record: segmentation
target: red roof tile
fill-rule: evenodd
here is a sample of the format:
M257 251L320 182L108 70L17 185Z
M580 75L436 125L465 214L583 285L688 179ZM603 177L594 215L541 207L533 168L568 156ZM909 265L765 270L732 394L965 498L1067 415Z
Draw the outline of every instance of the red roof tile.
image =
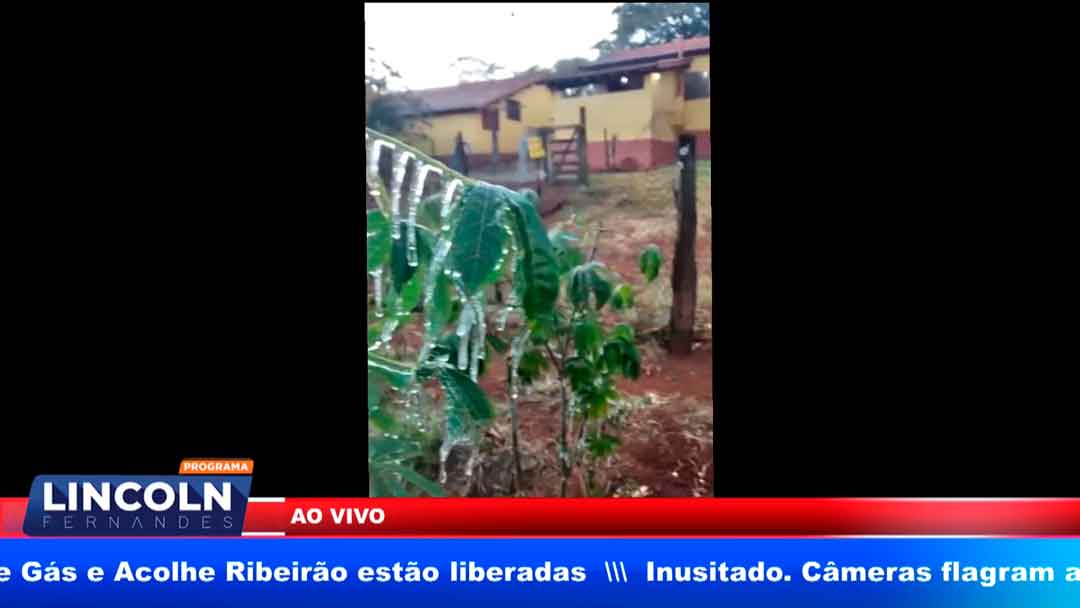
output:
M507 79L461 84L449 87L410 91L409 95L422 103L425 111L433 113L441 113L455 111L466 111L479 109L511 95L542 79L535 74Z
M582 67L587 71L593 67L599 67L614 63L655 60L666 55L676 54L694 51L709 50L710 46L710 38L706 36L687 39L678 39L668 43L645 47L619 50L615 51L604 57Z

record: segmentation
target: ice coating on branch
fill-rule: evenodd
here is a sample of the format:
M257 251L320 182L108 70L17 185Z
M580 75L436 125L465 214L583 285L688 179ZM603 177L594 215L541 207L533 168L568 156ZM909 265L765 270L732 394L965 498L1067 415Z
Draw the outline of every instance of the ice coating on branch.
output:
M472 345L472 357L470 367L470 377L474 382L477 381L479 373L479 362L484 356L484 342L486 334L483 295L482 293L473 297L469 304L474 310L474 321Z
M515 308L509 304L501 309L496 320L497 331L501 332L505 331L506 325L510 315Z
M428 270L424 286L423 307L426 315L430 314L434 304L434 295L438 279L453 242L445 236L440 236L437 242L431 263ZM426 362L435 341L435 331L432 322L429 320L425 322L423 341L420 350L418 366L423 366Z
M376 317L380 318L383 316L382 305L382 268L379 268L370 272L372 278L374 283L373 287L374 291L375 302L376 312L375 310Z
M522 357L525 351L530 333L527 327L521 334L512 339L511 343L510 366L510 397L512 406L516 407L519 394L519 389L518 368Z
M432 172L441 175L442 171L434 166L424 163L420 167L415 177L409 200L409 208L407 224L407 263L413 267L418 266L419 262L417 249L416 230L417 215L428 174Z
M377 138L371 138L368 143L369 148L367 176L369 188L374 191L376 187L374 182L379 179L379 161L381 156L382 148L395 149L395 145L391 142Z
M439 480L440 484L446 484L448 480L448 476L447 463L451 452L455 446L462 445L471 445L470 437L466 433L453 434L448 417L445 423L444 437L439 451L440 467Z
M451 203L454 195L457 188L463 185L460 179L454 178L448 185L443 198L440 216L443 231L450 231L450 226L448 220L450 215Z
M394 310L384 323L379 340L380 343L387 345L389 344L398 325L401 312L400 309L400 304L396 305Z
M473 316L473 308L466 304L461 311L461 316L456 330L456 334L458 338L458 353L457 366L459 370L464 370L468 369L469 363L468 359L469 341L469 336L472 330Z
M407 150L403 150L397 156L393 169L390 197L391 213L391 238L400 240L400 202L403 184L406 173L409 160L413 159L413 154Z
M446 466L446 464L453 446L449 439L449 433L447 433L440 447L439 453L440 457L440 464L439 483L445 485L448 480L448 472Z

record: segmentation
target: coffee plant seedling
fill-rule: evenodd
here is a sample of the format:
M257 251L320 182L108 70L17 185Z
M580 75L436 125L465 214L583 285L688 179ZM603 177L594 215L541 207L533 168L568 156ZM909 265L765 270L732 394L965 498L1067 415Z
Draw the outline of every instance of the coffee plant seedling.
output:
M562 298L550 309L528 320L528 329L518 340L527 339L529 348L516 341L510 368L510 390L512 411L516 404L519 380L527 384L537 379L543 370L551 368L555 370L561 395L560 430L557 440L558 458L562 478L560 496L566 496L568 483L575 465L587 464L582 479L582 493L587 496L593 493L593 467L596 462L611 455L620 444L620 439L605 432L610 403L618 397L614 380L617 374L635 380L640 376L641 367L633 330L629 325L619 323L611 328L604 327L601 312L606 304L621 312L633 306L633 288L627 283L613 287L610 272L595 258L598 249L595 243L589 260L574 244L579 239L569 231L555 231L550 235L558 265ZM662 260L658 247L650 246L640 255L641 269L649 283L658 276ZM516 419L513 424L515 473L520 477Z
M367 210L367 269L374 297L368 308L368 406L370 425L379 432L369 439L370 492L372 496L441 495L446 478L446 459L455 445L475 445L479 431L495 417L493 406L477 383L490 345L502 345L488 333L486 325L486 290L509 273L516 289L499 316L501 325L515 312L531 323L552 314L559 291L559 261L535 206L535 198L467 178L398 140L366 128L367 159L367 196L377 208ZM423 440L430 419L442 416L437 425L443 434L439 451L439 484L417 471L424 457ZM403 346L395 354L389 349L397 332L419 318L423 341L414 352ZM438 385L445 398L443 408L427 407L428 387ZM392 154L392 171L386 182L379 175L382 154ZM437 183L434 194L425 193L432 179ZM510 341L523 344L520 335Z

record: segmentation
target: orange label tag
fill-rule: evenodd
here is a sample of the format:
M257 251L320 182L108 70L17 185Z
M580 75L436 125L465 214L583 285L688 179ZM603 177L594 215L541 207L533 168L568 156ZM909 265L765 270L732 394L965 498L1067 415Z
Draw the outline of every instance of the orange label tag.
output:
M253 460L249 459L185 459L181 462L179 475L251 475L253 471Z

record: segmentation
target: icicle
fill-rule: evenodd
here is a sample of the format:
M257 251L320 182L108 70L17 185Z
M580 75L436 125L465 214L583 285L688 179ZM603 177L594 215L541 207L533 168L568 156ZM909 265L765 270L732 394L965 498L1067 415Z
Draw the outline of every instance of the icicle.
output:
M399 318L400 310L395 310L384 322L379 341L388 346L399 323Z
M456 331L459 344L457 366L459 370L467 370L469 365L468 358L469 337L472 327L473 317L473 311L471 307L466 304L461 310L461 316Z
M367 176L369 187L372 191L376 189L375 181L379 180L379 164L382 148L388 148L392 150L397 146L391 142L373 137L369 142L369 152Z
M418 266L419 262L418 257L416 235L416 226L418 210L428 174L432 172L441 175L441 170L429 164L421 164L414 181L409 201L409 207L407 227L407 263L413 267Z
M482 295L474 297L467 305L473 306L474 312L474 322L472 330L472 357L470 367L470 377L474 382L478 380L479 372L479 362L484 356L485 322Z
M382 268L380 268L370 272L372 278L374 282L374 291L376 311L376 317L383 318L382 301Z
M449 455L454 446L449 439L449 434L448 432L440 447L439 453L440 455L440 466L439 483L445 485L448 480L448 472L446 466Z
M454 179L448 185L443 198L440 216L442 225L442 231L450 231L449 219L451 204L455 191L462 183L460 179Z
M523 356L530 332L527 328L521 334L512 339L511 344L510 367L510 397L515 407L519 394L518 367Z
M485 351L484 347L486 336L486 315L484 298L482 292L474 299L475 315L475 323L479 334L475 342L479 345L478 352L478 356L481 360L485 358Z
M401 192L409 160L413 157L412 153L406 150L400 152L397 157L394 165L392 178L390 198L391 210L391 237L394 239L400 239L400 206Z
M500 332L505 331L506 325L510 315L514 309L514 307L510 305L506 305L500 312L497 318L497 330Z
M479 451L476 446L470 444L469 448L470 450L470 455L466 462L465 468L466 490L471 489L471 481L473 477L473 473L476 466L480 459Z
M436 246L433 258L429 267L424 288L423 305L426 314L430 314L434 301L434 294L441 269L450 250L452 243L450 239L440 236ZM431 322L426 321L423 340L420 350L417 368L423 366L426 362L435 341L434 328Z

